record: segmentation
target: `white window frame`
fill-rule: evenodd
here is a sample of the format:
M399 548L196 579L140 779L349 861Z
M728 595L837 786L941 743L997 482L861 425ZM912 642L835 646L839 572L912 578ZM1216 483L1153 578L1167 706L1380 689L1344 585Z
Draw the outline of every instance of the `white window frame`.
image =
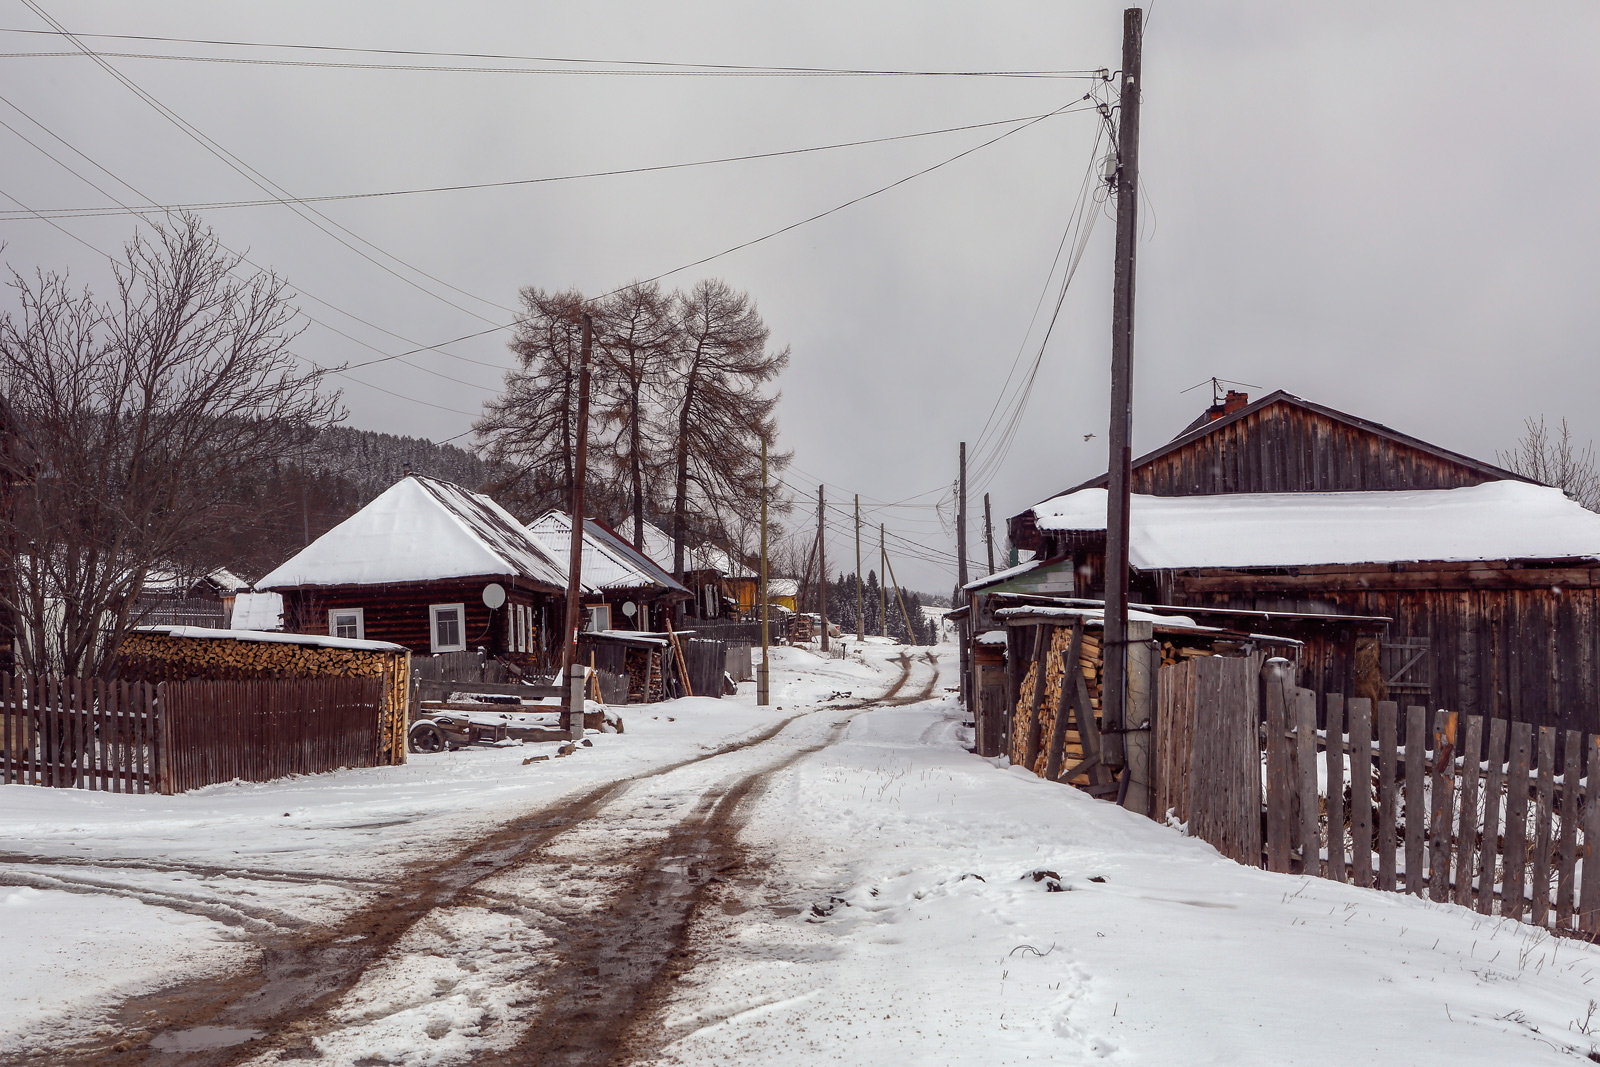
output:
M330 637L338 637L337 616L354 614L356 622L356 640L365 639L364 620L364 608L355 608L329 609L328 632Z
M610 603L590 605L585 607L586 619L585 632L598 632L611 629L612 614ZM596 625L603 616L605 626Z
M430 648L433 653L466 651L466 619L464 603L445 603L429 605L429 622ZM440 612L454 610L457 614L458 633L459 639L458 644L442 645L438 639L438 617Z

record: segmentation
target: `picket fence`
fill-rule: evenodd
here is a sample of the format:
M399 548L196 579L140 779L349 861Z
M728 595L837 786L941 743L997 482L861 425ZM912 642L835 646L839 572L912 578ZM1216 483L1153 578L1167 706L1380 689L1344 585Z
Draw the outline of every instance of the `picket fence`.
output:
M1157 704L1157 808L1238 861L1456 904L1577 935L1600 935L1600 847L1600 798L1582 769L1600 767L1600 736L1421 708L1317 693L1295 686L1283 661L1205 658L1161 668ZM1316 725L1320 702L1326 728Z
M0 675L0 782L124 793L174 793L231 780L264 781L288 775L381 765L382 678L324 678L146 683L94 679Z

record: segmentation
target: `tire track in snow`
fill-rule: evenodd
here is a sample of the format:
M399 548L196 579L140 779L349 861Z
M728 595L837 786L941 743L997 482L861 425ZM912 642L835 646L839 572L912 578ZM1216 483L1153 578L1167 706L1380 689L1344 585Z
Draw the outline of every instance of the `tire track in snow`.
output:
M589 824L596 814L636 784L769 742L799 718L844 710L836 707L789 716L757 735L647 773L614 782L525 815L457 851L447 859L410 871L374 894L379 900L330 926L293 934L256 937L262 954L259 970L205 978L128 999L113 1011L109 1020L111 1036L50 1047L37 1046L9 1061L17 1067L92 1067L136 1064L229 1067L277 1048L285 1060L320 1056L310 1039L337 1026L331 1015L341 999L421 921L457 904L478 904L478 883L529 862L564 834ZM733 810L756 788L756 777L782 767L775 765L740 782L679 828L673 839L685 854L722 846L709 838L728 831ZM165 1034L179 1037L202 1026L262 1032L265 1040L245 1046L165 1051L151 1045ZM894 697L910 677L910 657L901 657L901 674L874 706L911 701ZM816 745L777 762L783 766L821 747ZM636 902L651 886L636 884L641 871L634 880ZM691 881L701 873L683 866ZM666 853L658 849L649 855L659 861ZM287 1047L275 1037L290 1037ZM589 939L591 952L601 947Z

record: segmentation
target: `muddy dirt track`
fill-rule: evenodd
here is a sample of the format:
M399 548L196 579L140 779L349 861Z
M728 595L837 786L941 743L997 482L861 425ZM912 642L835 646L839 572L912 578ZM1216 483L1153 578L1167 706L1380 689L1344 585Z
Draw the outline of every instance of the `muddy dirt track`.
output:
M348 1006L410 954L451 961L494 989L522 989L473 1030L470 1060L475 1064L621 1065L653 1050L656 1032L648 1025L678 977L693 961L688 931L707 887L726 879L759 880L760 872L737 841L741 812L770 777L841 738L853 716L867 709L911 703L932 697L938 676L931 655L896 660L901 673L882 695L785 718L761 734L702 756L599 788L521 817L433 864L392 879L362 908L332 926L259 936L260 969L196 981L127 1000L111 1016L118 1036L7 1059L19 1067L125 1065L220 1067L321 1060L318 1038L343 1051L360 1048L364 1013ZM492 955L469 932L484 915L515 928L517 953L497 944ZM810 717L827 725L800 745L784 735L791 723ZM425 1001L435 990L420 979L400 995L402 1008ZM926 682L911 691L914 663L928 672ZM380 1055L355 1059L373 1065L392 1062ZM366 992L368 1002L395 997Z

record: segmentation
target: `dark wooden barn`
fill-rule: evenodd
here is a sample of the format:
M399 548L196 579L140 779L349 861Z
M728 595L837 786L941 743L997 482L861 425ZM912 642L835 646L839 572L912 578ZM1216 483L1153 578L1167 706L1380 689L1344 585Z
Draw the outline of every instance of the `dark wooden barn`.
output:
M283 594L286 631L395 642L419 654L460 652L482 648L519 666L540 671L554 670L567 570L515 518L487 497L436 479L410 474L261 580L255 588Z
M1356 623L1307 636L1301 682L1309 688L1589 730L1600 729L1600 517L1516 474L1350 415L1278 391L1252 404L1234 393L1168 444L1136 460L1133 475L1134 600L1177 607L1338 615L1392 620L1381 636ZM1103 595L1105 476L1074 487L1009 520L1013 542L1046 558L1071 557L1076 596Z

